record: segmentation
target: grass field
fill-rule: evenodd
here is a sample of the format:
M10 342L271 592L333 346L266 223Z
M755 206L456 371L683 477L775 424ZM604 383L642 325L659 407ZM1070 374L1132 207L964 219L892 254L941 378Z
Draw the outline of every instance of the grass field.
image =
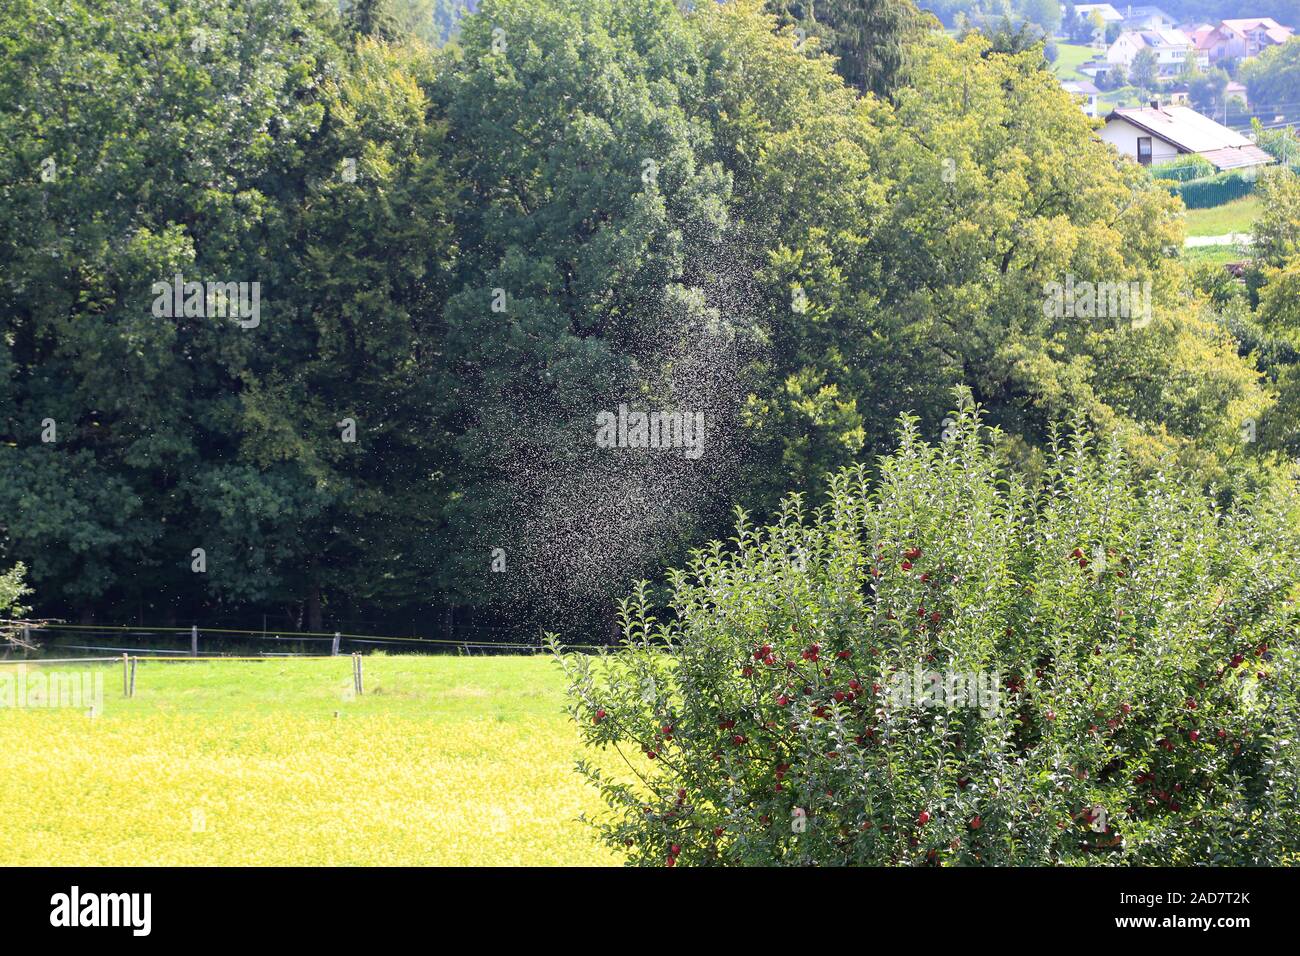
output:
M1250 258L1250 253L1234 246L1202 246L1182 249L1181 258L1185 265L1191 267L1201 265L1209 265L1222 266L1235 262L1241 262Z
M1251 195L1211 208L1190 210L1186 212L1187 236L1215 236L1233 233L1250 233L1254 222L1261 212L1260 202L1257 196Z
M1064 80L1091 80L1092 78L1080 72L1078 67L1100 52L1090 46L1057 42L1058 56L1052 67L1057 76ZM1098 110L1103 117L1114 107L1139 105L1143 100L1137 89L1131 86L1125 86L1117 89L1104 92L1098 97Z
M1065 79L1089 79L1084 75L1078 72L1078 67L1098 52L1090 46L1061 42L1056 43L1058 53L1056 61L1052 65L1055 73Z
M0 865L585 865L618 863L575 818L600 809L597 796L572 770L580 751L576 729L562 711L562 678L553 659L540 657L371 657L365 658L365 694L353 695L350 659L139 664L135 698L123 699L121 666L88 665L104 672L104 711L95 717L72 708L0 707Z

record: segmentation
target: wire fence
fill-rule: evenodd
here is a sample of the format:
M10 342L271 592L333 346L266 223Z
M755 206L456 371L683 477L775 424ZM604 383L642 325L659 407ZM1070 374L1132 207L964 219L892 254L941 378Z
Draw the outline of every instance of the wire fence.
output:
M0 649L0 660L81 661L120 660L120 655L135 655L157 660L327 658L386 650L404 654L456 654L460 655L533 654L547 650L540 638L532 642L413 637L335 632L269 632L234 628L176 627L135 627L129 626L54 624L45 623L24 633L27 644L41 638L35 652L20 646ZM81 658L53 658L60 652L99 652L103 657ZM600 645L580 644L565 646L577 650L596 650ZM258 650L267 644L294 649Z

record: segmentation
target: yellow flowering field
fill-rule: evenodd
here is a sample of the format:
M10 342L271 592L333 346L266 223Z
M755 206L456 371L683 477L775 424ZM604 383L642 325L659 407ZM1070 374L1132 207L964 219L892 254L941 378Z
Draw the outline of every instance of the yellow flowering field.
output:
M69 707L0 705L0 865L604 865L618 862L576 817L600 811L599 799L572 770L581 751L576 730L562 711L562 678L549 657L373 657L365 658L365 695L353 695L350 660L168 663L141 662L134 699L122 697L121 666L90 665L105 674L102 714Z

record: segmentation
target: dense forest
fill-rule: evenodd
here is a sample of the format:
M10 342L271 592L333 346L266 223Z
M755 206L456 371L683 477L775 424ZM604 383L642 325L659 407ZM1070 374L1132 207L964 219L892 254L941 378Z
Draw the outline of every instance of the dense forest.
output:
M1034 51L997 55L979 35L958 41L931 29L907 0L827 0L819 5L675 4L667 0L486 0L453 31L447 4L282 0L6 0L0 75L0 572L22 563L36 613L73 620L168 622L262 616L312 629L355 620L424 620L435 614L513 626L607 613L613 595L729 526L735 503L769 515L789 490L818 495L824 473L888 450L901 413L938 438L958 386L968 386L1019 467L1039 469L1050 423L1076 415L1119 441L1139 466L1170 460L1229 495L1260 486L1296 447L1295 415L1280 401L1294 363L1285 298L1259 292L1295 277L1288 239L1245 298L1183 268L1180 203L1104 145ZM633 447L611 455L593 439L600 416L624 407L703 414L704 438L698 457ZM1045 286L1070 279L1149 288L1149 322L1083 319L1044 308ZM1273 301L1274 326L1260 327L1253 309Z

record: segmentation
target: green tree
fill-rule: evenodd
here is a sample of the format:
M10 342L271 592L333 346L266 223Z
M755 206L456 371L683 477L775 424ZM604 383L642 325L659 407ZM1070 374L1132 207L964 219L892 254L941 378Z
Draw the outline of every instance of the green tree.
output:
M20 600L31 593L24 583L26 568L20 563L6 571L0 571L0 641L7 643L21 643L21 629L17 621L10 622L9 617L22 618L30 609L19 604Z
M1267 401L1247 363L1238 359L1212 320L1188 312L1178 292L1182 280L1167 264L1165 250L1182 244L1180 215L1168 196L1143 184L1144 170L1102 159L1110 154L1051 76L1037 69L1035 54L989 57L985 42L973 37L960 45L936 37L918 57L917 68L878 140L876 168L888 172L885 218L873 231L867 261L881 264L868 344L851 366L870 370L873 386L850 390L854 396L901 396L894 413L910 408L937 423L946 389L966 382L1005 430L1041 446L1048 420L1078 406L1128 434L1143 458L1160 446L1200 457L1196 445L1216 446L1223 455L1235 448L1235 422ZM1151 283L1151 320L1094 322L1067 318L1045 301L1045 290L1067 276L1095 283ZM1196 400L1172 416L1165 402L1167 376L1197 380ZM887 437L887 419L873 418L866 445L878 447ZM1036 117L1028 126L1016 118Z
M1192 78L1190 82L1189 99L1193 107L1200 112L1211 115L1222 109L1225 99L1226 88L1230 80L1227 72L1219 68L1212 68Z
M1056 0L1023 0L1022 11L1026 19L1038 26L1046 37L1051 37L1060 31L1062 20L1062 7Z
M861 466L832 475L826 506L811 510L794 494L766 527L741 514L729 543L714 542L669 576L671 613L657 613L643 585L622 606L624 645L611 656L558 655L570 681L570 712L591 751L615 747L636 774L582 761L578 769L603 797L610 811L592 821L603 840L635 865L1170 865L1205 859L1274 866L1292 860L1300 833L1300 727L1291 600L1300 548L1294 483L1226 509L1186 474L1162 470L1144 477L1113 441L1096 448L1083 428L1051 445L1046 471L1037 481L1017 475L983 435L968 406L943 442L928 443L909 419L874 482Z
M120 0L90 8L76 0L39 4L18 0L0 24L8 55L0 69L5 181L0 244L8 278L0 293L8 357L0 457L0 514L5 515L9 549L25 558L39 593L85 606L106 599L199 599L205 588L190 570L192 549L203 546L206 532L187 490L199 462L236 453L241 378L262 360L263 337L280 319L279 304L291 298L263 253L289 243L277 201L295 188L297 152L321 121L319 91L334 48L296 3L223 3L169 8ZM175 276L263 283L260 331L229 321L155 317L151 284Z
M1135 55L1130 66L1129 73L1130 82L1142 93L1147 93L1156 89L1159 82L1158 66L1155 54L1149 49L1144 48Z
M661 550L688 533L695 516L682 496L696 495L718 456L664 465L596 447L593 416L625 403L708 409L720 442L728 405L711 392L719 379L700 365L745 332L744 325L721 319L714 308L733 185L731 142L714 138L704 117L724 102L729 81L745 95L756 79L742 70L735 55L705 46L696 28L670 3L499 1L464 21L458 54L430 88L447 128L447 161L468 198L455 219L457 256L441 318L447 333L440 357L438 420L450 423L458 495L447 504L445 518L458 537L449 558L465 591L486 590L489 551L502 546L522 576L555 593L590 586L596 599L617 587L625 566L651 565ZM625 506L626 495L647 496L662 506L655 521ZM774 45L770 22L753 16L743 18ZM782 42L790 61L812 63L794 49L788 33ZM740 13L701 10L698 17L742 19ZM796 79L782 84L797 96Z
M36 4L22 3L2 24L12 57L0 69L4 97L5 174L16 187L4 193L0 244L9 269L3 291L5 353L0 488L8 550L26 561L42 598L85 609L158 604L162 613L226 606L297 606L307 625L319 625L331 585L367 598L429 562L427 531L440 518L429 498L429 462L438 460L438 427L428 416L431 373L419 366L436 335L420 330L447 251L439 244L443 174L427 164L432 141L417 83L388 57L364 47L357 79L340 80L348 55L331 33L340 24L330 8L271 2L160 6L120 0L93 15L77 0L60 0L57 30ZM154 282L199 281L258 283L259 316L248 325L207 314L158 314ZM340 441L340 420L357 420L357 444Z
M1286 112L1285 107L1300 100L1300 38L1293 38L1284 44L1267 48L1257 57L1245 61L1240 68L1240 78L1247 86L1250 102L1256 104L1257 108Z
M887 95L893 89L904 66L908 46L920 36L924 28L925 18L911 0L773 0L767 5L778 17L778 23L795 25L807 36L816 37L824 48L837 58L836 69L848 84L859 91Z
M1094 10L1087 19L1088 29L1086 36L1087 41L1091 43L1100 45L1105 43L1107 39L1107 24L1099 11Z
M1287 168L1280 167L1264 170L1256 189L1260 210L1252 229L1254 254L1260 263L1276 268L1281 268L1300 256L1300 177Z

